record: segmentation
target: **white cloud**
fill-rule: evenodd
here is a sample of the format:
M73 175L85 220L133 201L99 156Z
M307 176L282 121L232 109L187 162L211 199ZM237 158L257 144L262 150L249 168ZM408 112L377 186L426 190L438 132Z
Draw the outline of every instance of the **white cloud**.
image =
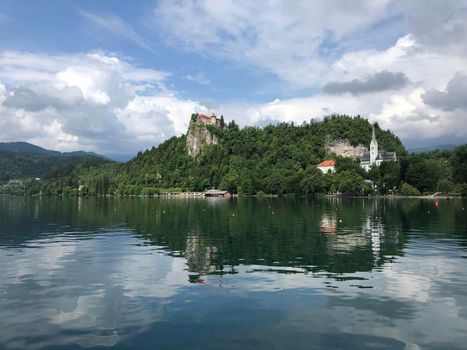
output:
M215 1L202 1L192 0L175 3L171 1L161 1L155 10L154 21L172 44L203 54L207 57L220 57L257 66L273 73L294 86L309 86L314 84L316 80L321 80L327 71L328 65L321 57L326 42L330 37L334 40L339 41L356 32L373 24L386 14L387 0L373 1L305 1L283 2L277 1L257 2L245 2L233 0Z
M422 96L424 102L429 105L447 111L452 111L458 109L467 111L467 73L456 73L454 77L447 83L446 91L439 91L435 89L430 90Z
M467 70L467 61L464 57L431 51L427 48L421 45L410 34L402 37L392 46L385 50L380 51L372 49L352 52L345 54L338 60L331 65L331 73L336 79L355 78L362 78L369 74L373 74L384 70L401 72L405 74L410 81L429 87L440 85L445 85L455 72Z
M133 128L137 128L146 133L150 134L152 129L153 132L162 132L161 137L168 138L175 134L179 135L186 132L188 126L190 115L195 112L204 113L208 112L207 108L192 100L181 100L173 94L160 94L156 96L139 96L132 100L124 110L117 111L120 120L126 120L125 124ZM166 120L162 122L156 121L163 116ZM150 122L144 122L144 119L152 121Z
M396 12L402 14L408 30L423 46L428 47L432 50L443 53L449 52L449 55L466 56L467 52L467 2L464 0L447 0L441 1L435 0L413 1L394 1L394 7Z
M130 62L117 57L97 52L85 54L53 55L9 51L0 54L0 138L5 141L26 140L48 148L65 151L81 149L111 154L131 154L156 144L175 134L185 133L189 115L196 110L207 112L205 108L195 101L181 99L166 89L164 83L168 73L151 69L137 67Z
M467 71L467 60L457 56L444 55L437 52L431 52L417 43L415 39L408 35L398 40L395 45L385 50L362 50L345 54L329 68L328 76L333 76L336 81L345 81L351 79L362 81L382 71L400 71L410 82L398 91L374 89L373 93L355 96L350 92L339 95L316 94L309 97L295 98L254 105L237 104L224 106L226 117L237 116L242 117L246 115L247 119L240 119L241 124L261 124L265 120L279 120L299 123L334 113L359 114L379 123L383 127L391 130L403 139L414 138L414 130L425 138L436 138L452 136L467 139L467 129L458 127L467 121L467 114L461 111L453 112L441 111L425 103L421 97L434 86L444 90L451 78L458 72ZM458 106L460 97L456 96ZM464 77L458 73L455 77Z

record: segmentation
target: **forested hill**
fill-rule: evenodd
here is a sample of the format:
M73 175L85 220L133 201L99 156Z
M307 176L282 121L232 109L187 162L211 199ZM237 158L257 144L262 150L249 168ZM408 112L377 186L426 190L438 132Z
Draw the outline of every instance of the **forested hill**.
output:
M212 188L226 189L234 193L253 194L260 192L280 194L291 193L306 193L331 190L337 190L349 192L361 191L363 187L367 187L363 180L365 175L356 160L338 158L339 174L332 176L323 176L315 166L324 159L337 159L335 155L326 153L326 143L335 140L348 140L351 144L368 146L371 139L371 125L365 118L344 116L331 116L320 122L312 122L299 125L284 123L263 127L250 127L240 128L234 121L222 127L206 126L217 138L217 144L204 145L197 157L192 157L187 153L187 136L173 137L156 147L139 153L136 157L124 164L108 164L96 167L72 167L57 171L41 181L28 187L28 193L73 194L150 194L165 190L200 191ZM376 125L376 135L381 149L396 151L400 156L407 153L398 138L390 132L382 130Z
M156 148L140 153L123 167L123 172L139 184L143 185L153 184L161 188L180 187L184 189L199 190L210 188L221 188L250 193L260 191L271 193L293 193L302 179L307 168L313 167L324 159L335 158L330 154L326 154L325 146L328 141L339 139L347 140L353 145L370 145L372 125L362 117L334 116L325 118L322 122L313 122L300 125L285 123L263 127L246 127L241 129L233 121L224 128L207 127L219 140L218 145L206 145L195 159L187 155L186 136L172 138ZM406 153L405 148L397 137L389 131L381 130L376 124L376 134L381 150L394 151L401 155Z
M74 152L61 152L48 150L25 142L10 142L8 143L0 143L0 182L32 178L41 178L58 169L64 167L72 166L88 162L93 162L97 164L108 162L107 160L97 154L80 151Z

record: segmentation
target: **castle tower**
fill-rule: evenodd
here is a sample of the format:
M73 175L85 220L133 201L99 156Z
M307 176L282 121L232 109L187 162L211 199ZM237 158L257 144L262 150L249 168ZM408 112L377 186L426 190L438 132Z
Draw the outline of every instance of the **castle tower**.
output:
M217 123L217 117L215 113L213 112L211 116L211 120L210 118L211 124L216 125Z
M376 160L378 156L378 144L375 135L375 129L373 124L372 135L372 139L370 145L370 165L372 165L376 163Z

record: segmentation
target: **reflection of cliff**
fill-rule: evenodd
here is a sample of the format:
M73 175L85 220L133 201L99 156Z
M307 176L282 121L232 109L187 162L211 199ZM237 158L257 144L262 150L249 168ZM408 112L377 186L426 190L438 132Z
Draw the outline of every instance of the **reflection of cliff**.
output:
M139 204L127 212L127 218L140 237L156 245L162 246L173 255L179 256L182 251L192 277L195 279L204 274L216 274L235 273L235 267L239 265L262 265L278 267L299 267L307 270L339 273L361 271L369 271L385 262L385 256L393 257L401 254L403 243L392 236L401 230L391 230L391 235L385 234L379 245L381 259L374 259L374 252L377 247L377 237L373 237L362 228L373 209L371 203L382 201L339 199L334 198L314 200L276 199L267 199L248 199L212 202L201 199L169 200L159 199L134 201ZM398 208L387 206L385 212L377 208L377 214L383 219L399 223L398 216Z
M193 234L188 234L186 240L185 259L187 260L188 270L190 272L195 272L201 275L207 274L216 271L216 267L213 262L217 253L217 248L213 246L207 246L203 245L202 239L199 235ZM204 282L198 277L196 275L193 279L194 282Z

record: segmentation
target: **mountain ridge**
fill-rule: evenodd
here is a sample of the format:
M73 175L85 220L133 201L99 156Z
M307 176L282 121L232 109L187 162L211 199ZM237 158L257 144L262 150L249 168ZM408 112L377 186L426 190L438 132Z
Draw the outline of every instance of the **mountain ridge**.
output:
M46 149L28 142L22 141L13 141L11 142L0 142L0 152L9 152L19 154L36 154L52 156L60 157L63 156L95 156L97 157L108 158L104 156L93 152L88 152L80 150L76 151L64 152Z
M0 181L20 180L30 178L41 178L54 171L63 167L74 166L87 162L102 163L111 162L108 158L95 153L82 151L64 152L49 150L27 142L17 141L19 142L0 142Z

